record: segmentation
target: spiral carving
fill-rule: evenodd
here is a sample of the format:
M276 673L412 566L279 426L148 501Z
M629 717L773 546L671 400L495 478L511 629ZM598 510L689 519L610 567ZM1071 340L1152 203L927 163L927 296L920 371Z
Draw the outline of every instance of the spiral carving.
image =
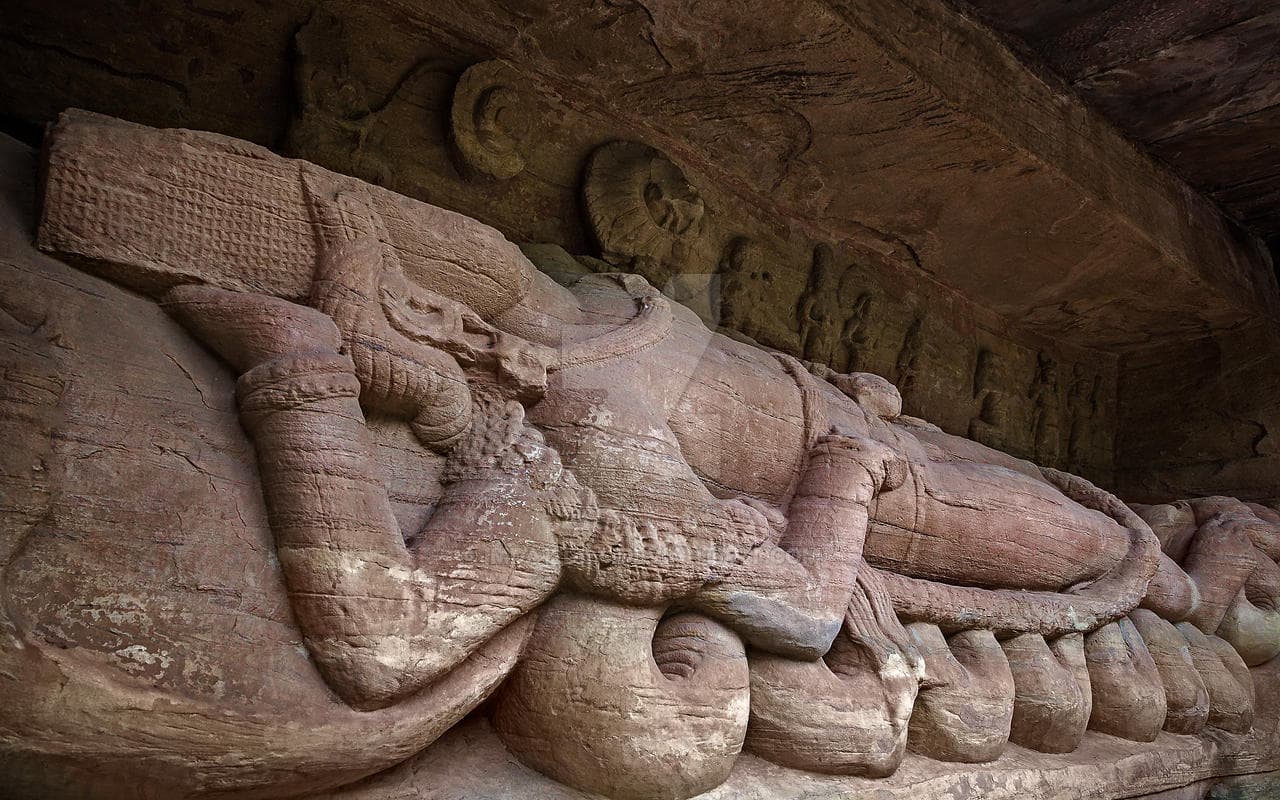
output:
M513 88L514 76L510 68L498 61L486 61L474 65L465 71L455 87L451 108L451 139L455 153L465 170L471 174L499 180L510 179L524 170L525 162L519 150L527 133L526 120L517 90Z

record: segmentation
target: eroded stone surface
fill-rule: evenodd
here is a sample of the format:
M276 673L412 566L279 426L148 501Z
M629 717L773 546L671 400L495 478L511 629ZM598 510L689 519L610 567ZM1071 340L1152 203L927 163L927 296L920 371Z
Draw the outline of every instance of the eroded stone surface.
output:
M618 205L583 199L626 235L635 219L653 228L610 249L641 275L531 247L556 268L543 273L491 228L214 135L158 131L70 114L50 139L39 243L76 259L83 272L36 252L27 239L31 186L15 185L3 277L8 316L3 419L23 435L3 477L24 490L6 522L5 696L14 699L3 742L17 792L129 798L137 788L179 796L564 796L583 790L629 800L815 794L1046 796L1066 785L1098 799L1276 768L1275 680L1268 612L1279 593L1280 513L1224 497L1138 513L1082 477L1005 454L904 414L899 388L873 373L850 373L719 333L651 283L674 257L695 258L698 237L719 207L661 152L627 145L610 152L604 192L629 192ZM1058 460L1064 427L1054 357L1040 352L1031 400L1034 449ZM1205 685L1208 733L1173 737L1161 727L1184 727L1191 669ZM911 388L929 342L923 320L906 332L897 378ZM264 235L213 212L231 206L252 221L282 208L291 222ZM810 292L804 347L822 348L830 311ZM208 261L180 248L187 228L222 248ZM1032 708L1049 717L1051 737L1029 735ZM259 255L263 241L293 257L274 268ZM811 268L830 271L835 250L814 246ZM1069 698L1046 691L1048 673L1075 685ZM457 747L488 763L459 773ZM15 176L31 175L30 155L15 149ZM144 145L151 138L175 144L158 159ZM244 182L246 163L275 180ZM162 191L204 178L199 193ZM109 599L108 584L144 598ZM105 187L135 189L98 203Z

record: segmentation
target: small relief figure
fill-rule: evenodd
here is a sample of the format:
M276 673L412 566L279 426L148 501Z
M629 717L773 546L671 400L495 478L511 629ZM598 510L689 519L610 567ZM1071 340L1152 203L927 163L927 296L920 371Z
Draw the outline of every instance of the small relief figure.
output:
M738 331L757 340L762 329L759 323L761 309L767 308L775 287L775 274L763 247L750 238L737 236L729 245L720 266L722 279L721 298L721 324Z
M904 400L914 395L917 383L920 356L923 349L923 320L917 317L912 322L904 336L904 340L895 364L895 382Z
M460 165L466 175L501 180L509 179L523 171L525 164L520 148L528 132L524 122L529 116L520 109L520 98L514 86L517 79L512 69L500 61L488 61L473 65L462 74L454 90L450 115L450 141Z
M875 340L872 327L873 322L872 315L875 305L875 296L870 292L862 292L855 300L841 332L840 343L844 351L843 372L848 373L872 371L870 366Z
M840 287L841 279L832 248L825 244L817 244L814 249L812 265L808 285L797 306L797 319L799 324L802 354L805 359L833 366L840 336L835 329L840 312Z
M1095 375L1090 381L1082 365L1076 364L1073 368L1073 377L1067 400L1068 415L1070 420L1066 444L1067 470L1078 474L1086 462L1094 458L1095 454L1092 449L1092 443L1094 439L1094 428L1098 423L1099 408L1101 389L1101 375Z
M702 233L705 210L704 200L680 167L656 149L635 141L614 141L597 148L589 158L583 185L583 196L590 224L606 261L635 269L657 286L665 286L678 267L689 259L691 246Z
M968 436L973 440L997 449L1006 449L1005 434L1009 421L1008 372L1004 358L997 352L984 348L979 352L973 380L974 392L978 410L977 415L970 422Z
M1041 351L1038 355L1037 369L1028 394L1033 409L1031 430L1035 460L1042 465L1054 465L1059 463L1061 447L1061 406L1058 393L1057 370L1056 361L1047 354Z

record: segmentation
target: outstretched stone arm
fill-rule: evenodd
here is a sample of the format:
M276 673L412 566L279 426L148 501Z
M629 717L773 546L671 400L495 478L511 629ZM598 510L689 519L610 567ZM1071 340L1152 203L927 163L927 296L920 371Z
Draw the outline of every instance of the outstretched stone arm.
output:
M363 390L351 358L338 352L342 341L331 319L317 311L273 298L202 287L178 287L165 298L168 310L240 372L237 389L242 421L255 444L269 517L291 601L309 649L330 686L350 705L366 710L385 706L438 679L508 625L541 603L557 586L560 570L554 521L531 482L552 483L554 454L524 427L518 404L492 404L476 414L450 462L445 495L413 547L408 547L393 514L358 398ZM419 420L418 408L405 408L405 415ZM417 369L428 368L428 360L416 359Z
M830 435L820 438L810 452L807 465L788 509L786 528L777 544L765 543L741 563L706 585L694 599L694 606L718 618L738 631L753 646L792 658L812 660L826 654L845 620L862 556L868 521L868 507L876 492L900 484L903 464L887 446L862 437Z
M1114 497L1081 478L1047 468L1040 469L1046 480L1073 501L1106 514L1124 527L1130 541L1122 562L1094 581L1071 588L1068 592L997 590L949 584L882 571L881 577L897 611L904 620L937 624L945 634L971 629L975 620L981 620L983 626L1002 638L1030 632L1053 638L1068 633L1087 633L1118 619L1139 605L1160 564L1159 541L1146 523Z

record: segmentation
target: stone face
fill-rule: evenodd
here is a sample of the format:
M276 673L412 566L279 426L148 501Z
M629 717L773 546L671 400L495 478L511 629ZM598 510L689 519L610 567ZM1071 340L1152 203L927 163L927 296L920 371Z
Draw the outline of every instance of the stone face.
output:
M814 279L796 299L796 356L708 328L695 286L654 287L677 261L717 254L704 240L727 205L656 148L618 141L588 157L583 205L606 256L641 274L549 246L518 249L484 224L215 134L156 130L72 112L49 134L35 243L76 268L33 249L34 159L16 146L3 236L4 388L0 417L17 446L0 464L18 502L5 505L5 615L0 621L1 762L18 797L135 795L268 797L597 796L634 800L696 797L906 796L1122 797L1278 767L1274 601L1280 594L1280 513L1222 496L1133 509L1085 479L966 440L904 413L900 388L876 374L844 372L866 340L854 315L830 338L835 307L821 295L840 252L820 242L807 253ZM1077 457L1093 381L1063 378L1056 351L1040 349L1028 392L1030 449L1059 462ZM922 316L907 324L893 365L898 380L923 398L936 328ZM516 147L503 111L480 104L474 146ZM761 280L768 258L739 241L735 269ZM519 181L474 151L455 154L495 181ZM1005 381L987 356L983 393Z

